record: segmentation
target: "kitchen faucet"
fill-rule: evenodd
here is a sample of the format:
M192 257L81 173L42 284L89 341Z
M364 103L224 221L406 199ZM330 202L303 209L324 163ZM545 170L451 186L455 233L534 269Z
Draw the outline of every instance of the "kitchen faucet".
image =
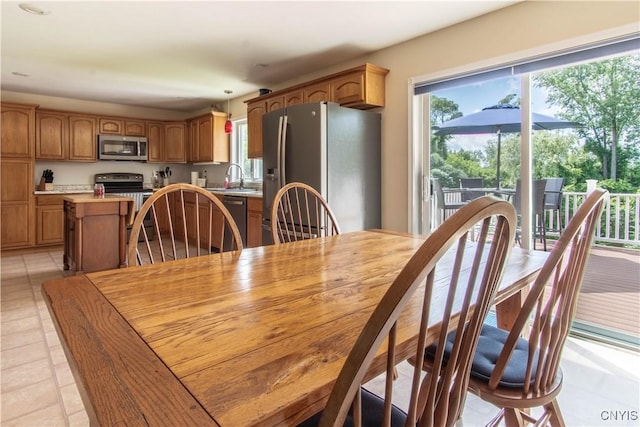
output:
M226 177L230 178L230 171L233 166L236 166L240 171L241 176L240 179L240 189L244 189L244 173L243 169L241 165L237 163L230 163L230 164L227 169L226 173Z

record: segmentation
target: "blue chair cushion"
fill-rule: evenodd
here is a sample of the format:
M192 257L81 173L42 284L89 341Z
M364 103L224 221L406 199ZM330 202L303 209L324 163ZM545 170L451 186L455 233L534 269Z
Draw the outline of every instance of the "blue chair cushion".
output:
M482 329L472 363L471 376L488 382L493 371L508 335L509 332L490 325L484 324ZM522 388L524 384L528 355L528 341L521 337L517 343L498 386L513 388ZM445 351L444 361L446 362L453 346L453 342L455 338L455 331L448 335ZM430 346L426 351L425 358L434 359L436 346ZM532 377L535 377L538 361L538 353L536 352L534 359Z
M384 400L377 395L363 388L362 389L362 423L363 427L379 427L382 423ZM392 404L391 427L403 427L406 420L406 413ZM314 427L318 426L322 412L319 412L296 427ZM344 423L344 427L354 427L351 409Z

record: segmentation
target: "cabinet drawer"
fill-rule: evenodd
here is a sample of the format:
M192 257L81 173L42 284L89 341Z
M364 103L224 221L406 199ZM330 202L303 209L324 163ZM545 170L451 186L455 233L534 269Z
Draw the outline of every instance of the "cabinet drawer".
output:
M58 195L36 195L36 206L57 205L62 208L63 204L64 198L67 194L63 195L62 194Z

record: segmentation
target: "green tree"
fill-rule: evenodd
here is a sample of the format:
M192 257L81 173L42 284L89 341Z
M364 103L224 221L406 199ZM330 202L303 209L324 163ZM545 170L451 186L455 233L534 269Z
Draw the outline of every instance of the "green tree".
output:
M622 57L555 70L534 75L534 85L548 89L548 104L560 106L564 110L558 116L583 124L577 131L586 141L585 148L597 155L601 162L601 177L616 180L619 176L619 171L623 172L623 177L634 179L628 174L638 170L634 166L640 143L637 137L640 129L640 55L631 55Z
M456 103L448 99L439 97L435 95L431 95L430 100L430 126L435 126L445 122L462 116L462 112L459 111L459 105ZM438 136L431 134L431 152L436 153L446 159L448 154L447 142L451 137L447 135Z

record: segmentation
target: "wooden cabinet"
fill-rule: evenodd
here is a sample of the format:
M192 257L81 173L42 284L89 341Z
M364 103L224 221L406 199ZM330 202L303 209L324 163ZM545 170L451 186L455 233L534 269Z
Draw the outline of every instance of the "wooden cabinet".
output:
M67 158L68 142L68 116L65 114L41 110L36 111L36 126L35 159L58 160L63 160Z
M53 160L96 161L96 120L95 116L71 115L56 111L44 110L37 110L36 115L36 144L35 157L39 160Z
M102 117L98 118L99 128L99 134L111 134L122 135L124 131L124 124L123 120L114 118Z
M2 249L9 248L27 247L34 245L34 218L33 191L35 140L35 105L26 105L6 103L0 103L1 108L0 171L0 244Z
M111 134L129 136L146 136L146 128L144 120L129 120L124 118L110 117L99 117L98 121L99 125L99 134Z
M338 103L343 106L361 109L366 109L385 105L385 87L384 80L388 71L374 66L370 66L365 69L352 72L335 78L331 81L332 101Z
M304 89L304 99L306 103L322 102L327 101L331 101L331 83L328 81L310 85Z
M0 190L1 194L0 209L0 236L2 249L32 246L34 241L33 234L33 173L33 159L3 159L0 172Z
M77 274L81 274L96 271L126 267L126 220L133 205L131 199L119 197L101 197L97 198L92 195L64 196L64 269L73 271Z
M75 161L95 162L97 150L97 120L95 116L83 115L69 115L68 123L69 127L69 140L68 159Z
M285 107L285 100L284 96L278 96L280 97L271 98L267 100L267 112L268 112L283 108Z
M262 211L263 207L262 198L248 197L247 216L247 248L262 246Z
M266 101L257 101L247 105L247 130L249 138L248 143L248 158L262 157L262 117L267 111L267 106Z
M147 147L148 155L148 162L152 163L157 162L164 162L164 124L160 122L147 122L146 125Z
M35 105L27 105L7 103L0 103L1 117L1 140L0 157L5 158L13 157L20 158L33 158L34 153L35 133Z
M340 72L256 98L247 101L248 151L248 158L262 157L262 114L280 108L301 103L326 102L335 102L343 106L360 109L367 109L385 106L385 77L389 70L370 64L364 65Z
M64 240L64 210L63 203L64 195L36 195L36 245L49 245L62 244Z
M124 135L129 136L146 136L146 127L144 121L138 121L124 120Z
M225 133L224 127L227 116L225 113L213 112L194 119L190 123L190 141L191 145L190 149L192 162L230 162L230 156L229 135Z
M164 143L164 162L182 163L186 163L186 149L185 145L186 139L186 122L165 122Z
M191 163L196 161L198 157L198 140L199 136L198 129L198 118L187 120L187 145L186 154L187 162Z
M294 90L294 91L286 93L284 96L284 105L287 106L302 104L305 102L304 99L304 91L302 90ZM273 109L269 109L270 112Z

